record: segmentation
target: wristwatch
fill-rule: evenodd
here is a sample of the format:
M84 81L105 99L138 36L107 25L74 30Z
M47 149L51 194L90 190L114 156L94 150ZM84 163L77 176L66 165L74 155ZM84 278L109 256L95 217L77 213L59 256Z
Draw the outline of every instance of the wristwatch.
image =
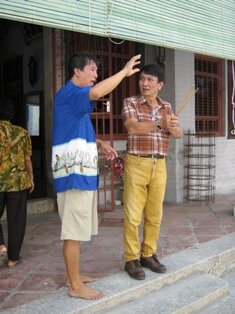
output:
M157 119L156 118L155 123L156 128L161 129L160 120L161 119Z

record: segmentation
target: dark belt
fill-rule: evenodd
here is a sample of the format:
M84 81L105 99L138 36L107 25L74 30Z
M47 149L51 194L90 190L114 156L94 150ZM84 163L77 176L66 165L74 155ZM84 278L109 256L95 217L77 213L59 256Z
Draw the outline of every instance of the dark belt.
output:
M129 154L131 155L144 158L148 158L159 159L163 159L166 157L163 155L161 155L157 153L153 154L145 155Z

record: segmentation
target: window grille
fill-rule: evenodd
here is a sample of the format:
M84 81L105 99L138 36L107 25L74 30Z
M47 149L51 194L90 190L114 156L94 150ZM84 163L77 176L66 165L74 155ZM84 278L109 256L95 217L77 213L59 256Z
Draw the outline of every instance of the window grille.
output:
M136 54L137 48L137 44L129 41L125 41L120 45L116 45L107 38L71 32L65 32L65 39L67 59L74 53L80 51L88 51L96 56L99 61L98 78L98 82L116 73L121 70L129 59ZM111 135L113 140L126 139L126 132L124 128L121 114L123 99L137 93L138 89L138 80L136 74L131 77L125 78L114 90L114 91L97 102L97 105L93 113L91 114L97 136L104 140L109 140Z
M195 84L199 89L195 97L195 127L196 133L202 133L207 134L213 132L216 136L222 135L222 101L221 92L222 88L221 71L221 65L222 63L220 59L201 56L196 56L195 61Z

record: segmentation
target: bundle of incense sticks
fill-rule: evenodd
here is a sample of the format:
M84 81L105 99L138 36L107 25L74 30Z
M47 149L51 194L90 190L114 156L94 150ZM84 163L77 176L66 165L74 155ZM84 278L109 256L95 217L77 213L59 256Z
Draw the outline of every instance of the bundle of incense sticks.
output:
M193 95L197 94L195 93L200 89L198 88L195 89L194 87L191 87L188 91L182 102L179 107L177 111L176 112L176 116L180 116L179 115L185 107L189 102Z

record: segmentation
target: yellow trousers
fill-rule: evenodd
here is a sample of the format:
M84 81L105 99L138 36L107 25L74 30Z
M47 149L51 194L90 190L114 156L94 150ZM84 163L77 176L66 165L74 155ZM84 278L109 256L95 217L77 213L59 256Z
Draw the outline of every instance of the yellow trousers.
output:
M163 203L165 192L167 174L166 173L166 168L165 159L159 159L145 158L127 154L125 161L124 186L124 257L125 261L129 261L139 259L140 255L144 257L150 257L157 251L157 243L159 235L163 209ZM143 218L143 240L140 247L139 232L139 227L141 224Z

